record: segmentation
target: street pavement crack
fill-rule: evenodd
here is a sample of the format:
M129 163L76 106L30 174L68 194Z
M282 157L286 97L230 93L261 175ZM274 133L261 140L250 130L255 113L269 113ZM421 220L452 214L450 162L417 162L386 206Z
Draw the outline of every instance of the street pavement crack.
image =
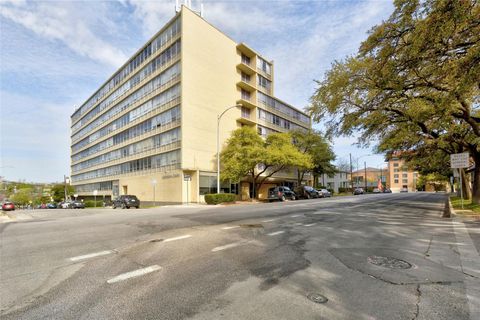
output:
M420 285L419 283L416 287L416 300L414 316L413 316L412 320L414 320L418 318L420 310L420 302L421 296Z

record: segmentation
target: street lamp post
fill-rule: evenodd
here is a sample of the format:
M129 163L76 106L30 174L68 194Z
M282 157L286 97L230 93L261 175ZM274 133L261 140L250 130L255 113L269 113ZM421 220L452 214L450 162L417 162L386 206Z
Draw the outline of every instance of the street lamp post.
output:
M153 192L153 202L154 208L156 204L155 197L155 192L157 181L158 180L154 179L152 180Z
M219 152L220 146L219 129L221 117L229 110L233 108L240 107L242 107L241 103L236 105L232 106L226 108L222 113L217 116L217 194L221 193L220 192L220 161Z

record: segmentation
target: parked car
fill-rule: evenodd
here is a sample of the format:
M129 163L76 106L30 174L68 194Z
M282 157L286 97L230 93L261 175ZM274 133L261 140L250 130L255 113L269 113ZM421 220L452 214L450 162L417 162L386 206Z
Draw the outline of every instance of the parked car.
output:
M408 192L408 189L404 187L404 188L401 189L400 192L404 192L404 193Z
M301 198L309 199L313 198L317 198L321 196L320 195L318 191L312 187L310 186L300 186L295 189L295 193L296 197Z
M2 205L2 210L5 211L13 211L15 210L15 206L13 202L7 201L5 201Z
M383 192L384 193L392 193L391 189L387 188L385 188Z
M119 207L123 209L127 208L134 207L138 209L140 206L140 200L134 195L122 195L113 200L113 206L112 204L113 209Z
M83 202L76 200L69 202L69 208L76 209L83 209L85 208L85 204Z
M381 193L381 190L378 188L374 188L373 191L373 193Z
M70 204L72 203L68 202L61 202L59 203L58 203L57 207L59 208L66 209L70 208Z
M320 189L318 192L322 194L321 198L322 197L330 197L332 196L331 192L326 189Z
M48 209L56 209L57 207L58 206L54 203L47 203L47 205L46 205Z
M356 188L353 193L355 195L359 195L364 194L364 189L362 188Z
M284 186L280 186L278 187L270 188L268 191L268 199L269 201L276 200L284 201L287 199L294 200L298 199L295 193L289 188Z

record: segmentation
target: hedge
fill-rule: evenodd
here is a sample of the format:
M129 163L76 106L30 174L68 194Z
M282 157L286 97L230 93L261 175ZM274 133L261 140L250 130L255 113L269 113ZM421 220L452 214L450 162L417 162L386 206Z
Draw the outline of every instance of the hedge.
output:
M236 195L234 194L225 193L221 193L219 194L206 194L205 196L205 200L207 204L214 204L214 205L225 202L234 202L236 198Z
M93 200L86 200L85 202L84 200L85 207L95 207L95 201ZM96 203L96 207L103 207L103 200L97 200Z

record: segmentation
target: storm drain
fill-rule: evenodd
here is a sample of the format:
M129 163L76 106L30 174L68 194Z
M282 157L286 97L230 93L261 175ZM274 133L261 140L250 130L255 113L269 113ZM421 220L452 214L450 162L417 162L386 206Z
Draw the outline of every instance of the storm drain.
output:
M377 256L368 256L367 261L371 264L382 267L386 268L395 269L408 269L412 267L412 265L406 261L399 259L391 257Z
M321 304L325 303L329 300L326 297L318 293L310 293L306 295L308 296L307 297L310 301Z

